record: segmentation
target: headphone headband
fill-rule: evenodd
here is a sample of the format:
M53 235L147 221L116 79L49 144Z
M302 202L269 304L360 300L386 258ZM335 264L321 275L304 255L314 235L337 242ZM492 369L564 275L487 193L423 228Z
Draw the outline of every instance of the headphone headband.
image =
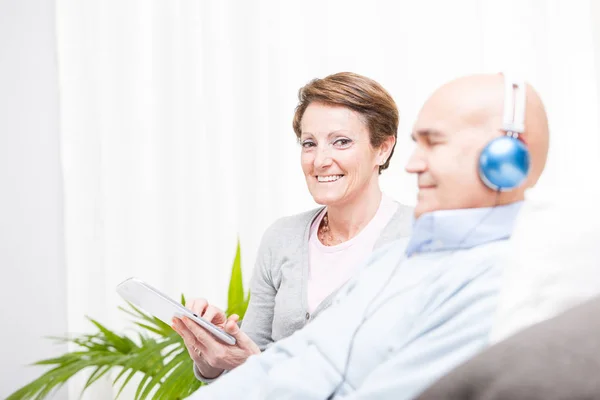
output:
M503 130L506 131L509 136L518 137L518 135L523 133L525 129L525 112L526 90L525 82L522 80L509 77L505 75L504 111L503 120Z
M485 185L496 191L507 191L519 187L525 180L529 171L530 162L529 153L526 145L518 139L519 135L524 133L525 125L526 89L525 82L505 75L504 80L505 87L504 96L503 129L506 134L491 141L483 150L479 159L479 174Z

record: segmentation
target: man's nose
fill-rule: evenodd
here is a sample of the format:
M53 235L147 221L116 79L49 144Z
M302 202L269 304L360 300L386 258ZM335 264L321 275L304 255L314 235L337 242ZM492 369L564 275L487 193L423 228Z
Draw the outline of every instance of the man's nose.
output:
M421 173L427 170L427 165L426 160L423 153L419 149L415 149L411 155L404 169L409 173Z

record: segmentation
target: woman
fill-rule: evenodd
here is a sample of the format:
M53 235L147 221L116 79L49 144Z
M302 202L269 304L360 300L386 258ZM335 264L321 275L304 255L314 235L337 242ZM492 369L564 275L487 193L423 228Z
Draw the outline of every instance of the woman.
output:
M301 163L308 188L315 201L323 207L276 221L264 234L259 251L250 289L251 297L241 330L237 326L237 316L231 316L228 321L223 312L200 298L187 304L194 312L219 325L238 339L235 346L224 345L190 320L174 319L173 328L182 336L195 365L196 377L206 382L243 363L250 355L260 353L272 343L288 336L308 323L331 304L332 298L339 288L363 266L372 251L400 237L408 236L412 210L386 197L380 190L379 176L389 165L396 141L398 122L398 110L392 97L374 80L352 73L338 73L322 79L315 79L300 89L293 127L301 148Z

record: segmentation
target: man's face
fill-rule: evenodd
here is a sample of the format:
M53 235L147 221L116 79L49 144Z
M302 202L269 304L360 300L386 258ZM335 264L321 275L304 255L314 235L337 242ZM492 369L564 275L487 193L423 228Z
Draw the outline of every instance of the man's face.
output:
M448 209L459 209L485 207L494 205L496 193L484 185L478 174L478 160L480 153L487 143L500 133L492 128L475 123L472 115L465 116L459 106L448 105L438 101L429 101L422 109L415 124L412 135L416 146L406 166L407 172L417 174L419 191L417 204L414 212L416 218L427 212Z

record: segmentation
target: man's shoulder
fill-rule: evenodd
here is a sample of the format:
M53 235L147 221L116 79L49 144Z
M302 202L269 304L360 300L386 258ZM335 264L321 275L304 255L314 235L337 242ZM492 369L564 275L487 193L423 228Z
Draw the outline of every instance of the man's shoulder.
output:
M505 238L478 245L471 248L463 250L464 256L467 260L469 260L474 264L481 263L491 265L497 265L505 262L510 253L512 247L512 243L509 238Z
M467 249L459 250L454 257L452 253L448 254L447 262L452 264L451 269L445 272L454 277L461 277L466 280L472 279L477 276L484 274L491 273L495 275L502 272L506 266L511 247L511 243L509 239L501 239L475 246ZM450 261L454 258L455 262Z
M495 285L500 282L503 272L506 268L510 251L510 242L504 239L478 245L467 249L453 250L437 252L419 253L408 258L404 261L401 270L407 280L418 282L425 288L427 292L454 291L474 281L491 281Z
M465 287L471 287L483 293L493 293L497 294L500 289L503 275L508 263L510 250L510 243L508 239L503 239L483 244L467 249L461 250L455 254L451 253L441 261L437 282L439 290L446 293L462 292Z

